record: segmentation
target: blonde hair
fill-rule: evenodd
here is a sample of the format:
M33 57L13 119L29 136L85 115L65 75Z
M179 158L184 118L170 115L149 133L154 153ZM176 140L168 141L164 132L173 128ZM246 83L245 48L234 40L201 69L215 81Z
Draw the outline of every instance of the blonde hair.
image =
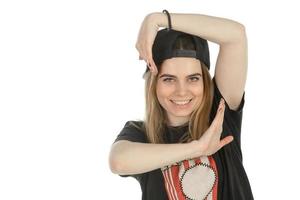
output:
M142 128L146 134L147 138L150 143L164 143L163 136L165 132L167 123L167 119L166 112L159 102L156 94L157 76L148 71L144 76L145 82L145 116L144 123ZM190 142L190 141L199 139L202 135L209 127L209 120L213 97L213 85L211 77L209 72L205 64L200 61L202 70L203 83L204 87L203 95L201 103L197 105L195 109L191 114L190 119L188 123L188 134L185 134L183 138L180 139L179 143ZM160 67L157 68L160 69Z

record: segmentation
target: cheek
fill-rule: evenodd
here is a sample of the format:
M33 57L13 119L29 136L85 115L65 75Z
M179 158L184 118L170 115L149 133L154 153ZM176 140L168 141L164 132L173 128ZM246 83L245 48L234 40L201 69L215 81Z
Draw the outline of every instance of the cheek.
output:
M195 85L191 87L191 92L196 96L202 96L204 91L203 92L204 88L202 84L198 84L196 85Z
M168 100L171 95L172 95L173 91L172 87L164 85L157 85L156 92L157 97L160 104L160 105L166 109L167 103Z
M158 84L156 88L156 92L157 96L159 99L167 97L171 94L172 94L172 88L162 84Z
M203 95L203 87L198 87L199 88L196 88L194 93L196 94L194 95L201 96Z
M193 88L193 94L196 99L195 103L198 105L199 104L202 102L204 91L202 86L198 87L200 86Z

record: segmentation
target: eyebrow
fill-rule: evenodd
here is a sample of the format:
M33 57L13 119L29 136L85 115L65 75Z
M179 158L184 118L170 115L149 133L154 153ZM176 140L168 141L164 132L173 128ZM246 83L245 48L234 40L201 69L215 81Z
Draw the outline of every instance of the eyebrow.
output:
M167 77L171 77L176 78L176 76L175 75L167 74L163 74L158 78ZM199 73L193 73L195 74L191 74L186 77L199 76L203 76Z

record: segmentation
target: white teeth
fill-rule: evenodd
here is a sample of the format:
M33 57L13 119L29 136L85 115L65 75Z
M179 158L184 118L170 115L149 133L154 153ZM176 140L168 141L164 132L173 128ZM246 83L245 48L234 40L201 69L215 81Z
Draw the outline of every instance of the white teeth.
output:
M180 101L178 101L172 100L173 103L180 105L184 105L190 102L190 100Z

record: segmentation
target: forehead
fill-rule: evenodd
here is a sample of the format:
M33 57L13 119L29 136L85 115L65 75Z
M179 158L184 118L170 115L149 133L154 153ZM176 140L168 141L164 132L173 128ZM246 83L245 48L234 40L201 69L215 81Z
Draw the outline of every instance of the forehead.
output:
M173 57L175 58L167 59L162 63L160 71L160 74L166 73L176 75L187 75L195 73L202 73L201 64L199 60L194 58L184 57Z

